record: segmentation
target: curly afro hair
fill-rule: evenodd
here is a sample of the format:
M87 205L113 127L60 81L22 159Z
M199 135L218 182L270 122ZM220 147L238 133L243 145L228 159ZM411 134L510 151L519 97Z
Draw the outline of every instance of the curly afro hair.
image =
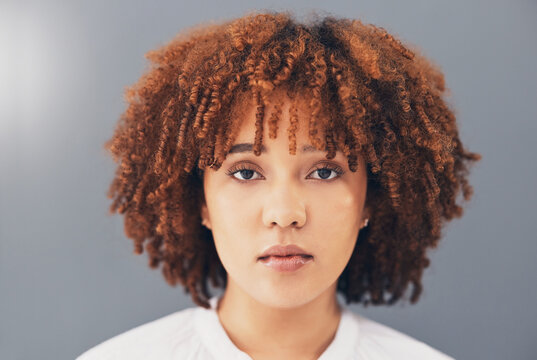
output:
M410 48L381 27L331 15L301 23L289 12L251 12L240 18L194 27L180 33L167 44L145 54L152 65L136 83L124 90L128 106L116 125L114 136L104 144L118 165L107 196L113 200L109 212L124 214L125 235L134 240L134 252L141 255L146 249L151 269L162 263L162 273L170 285L182 284L197 305L209 308L208 280L215 287L226 288L227 274L216 252L211 231L201 225L200 205L203 198L203 170L208 166L219 168L233 144L239 128L234 111L245 97L253 99L256 109L255 155L260 155L264 114L271 92L283 88L309 102L309 140L331 160L339 149L347 156L350 171L356 171L358 155L362 155L367 164L368 179L366 204L374 215L366 228L360 231L352 256L338 280L337 289L348 303L393 304L402 297L409 284L413 285L409 302L416 303L422 291L421 274L429 265L426 250L437 246L444 222L462 216L463 209L456 201L461 189L464 200L469 201L474 190L467 181L469 164L482 158L479 154L466 151L459 138L455 115L443 97L446 91L443 73L415 47ZM281 112L276 105L268 126L275 127ZM294 128L289 130L290 155L295 153ZM319 128L325 136L318 136Z

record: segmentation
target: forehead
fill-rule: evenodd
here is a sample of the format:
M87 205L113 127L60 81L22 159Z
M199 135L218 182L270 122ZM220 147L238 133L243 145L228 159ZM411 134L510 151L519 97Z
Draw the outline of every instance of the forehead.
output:
M298 98L296 102L296 107L297 123L292 125L290 113L292 101L283 91L278 91L269 98L264 110L263 135L261 152L267 152L272 144L289 141L289 129L293 126L297 126L295 131L296 137L297 153L310 153L318 151L311 143L309 136L309 122L311 114L308 108L308 104L306 100ZM256 113L257 107L251 98L250 101L240 103L241 109L238 114L237 124L239 127L237 134L229 153L230 154L249 151L253 151L253 145L256 134ZM276 125L276 140L269 137L273 112L277 109L278 104L280 108ZM323 139L324 135L324 131L320 125L317 131L318 136Z
M253 152L253 143L247 142L238 142L232 146L229 152L229 154L249 152ZM303 153L307 153L318 152L319 150L314 147L315 146L308 144L306 144L301 147L300 146L299 152ZM261 153L266 153L268 152L267 148L268 147L263 144L261 144Z

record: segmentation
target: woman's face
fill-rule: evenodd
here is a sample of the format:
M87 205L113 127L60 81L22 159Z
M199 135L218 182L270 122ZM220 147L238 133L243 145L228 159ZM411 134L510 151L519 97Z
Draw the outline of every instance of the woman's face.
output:
M296 139L297 149L295 156L290 154L287 132L289 125L289 100L285 98L276 139L269 139L267 119L273 108L267 105L263 138L264 152L259 156L254 155L250 146L242 146L239 151L229 153L218 172L208 167L204 174L204 188L205 202L202 206L202 216L207 227L211 229L219 257L228 275L228 286L238 286L240 290L260 302L273 307L290 308L307 303L328 291L335 293L338 278L348 262L353 251L360 227L367 216L364 211L367 181L366 168L363 159L359 157L358 171L352 173L348 167L345 155L338 151L335 159L327 160L325 151L302 151L304 146L309 145L307 123L308 115L299 109L298 116L300 121ZM274 245L298 245L314 258L295 272L280 272L264 265L258 258L265 250ZM251 107L244 112L245 116L234 144L253 144L255 132L255 108Z

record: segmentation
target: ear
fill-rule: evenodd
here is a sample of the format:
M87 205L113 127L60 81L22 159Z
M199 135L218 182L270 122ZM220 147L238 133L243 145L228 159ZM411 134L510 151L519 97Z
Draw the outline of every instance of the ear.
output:
M367 205L365 208L364 206L364 209L362 213L362 221L364 221L370 217L371 213L370 209Z
M360 229L366 226L364 224L366 220L370 220L371 212L369 207L367 206L365 206L362 212L362 214L360 222Z
M201 220L202 225L203 225L209 229L212 229L210 218L207 206L205 202L206 201L203 201L201 207L201 213L200 213L202 221Z

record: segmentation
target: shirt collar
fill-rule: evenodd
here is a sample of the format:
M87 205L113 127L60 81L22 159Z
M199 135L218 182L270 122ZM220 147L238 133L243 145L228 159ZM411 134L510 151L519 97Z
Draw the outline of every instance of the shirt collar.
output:
M214 296L209 299L210 309L206 309L200 306L196 309L195 320L195 328L203 344L208 350L214 358L223 358L233 360L253 360L250 356L235 346L228 336L219 320L216 308L220 297ZM353 318L353 313L346 306L342 305L342 311L341 318L334 339L323 353L317 360L342 359L350 359L353 353L354 347L358 340L359 330L357 322Z
M250 356L235 346L228 336L220 322L216 310L219 297L215 296L209 299L210 309L206 309L199 306L196 308L195 321L195 327L196 331L200 337L203 344L215 359L246 360L253 360Z

